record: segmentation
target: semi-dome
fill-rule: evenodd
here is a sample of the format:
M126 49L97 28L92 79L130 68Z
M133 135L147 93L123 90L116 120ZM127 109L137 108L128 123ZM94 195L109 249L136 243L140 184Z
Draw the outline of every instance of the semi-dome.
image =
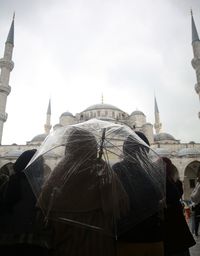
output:
M67 116L74 117L71 112L67 111L63 113L62 113L60 117L66 116L67 118Z
M100 120L105 121L115 122L116 120L114 118L106 117L101 117Z
M44 141L44 140L47 136L47 134L43 133L45 134L40 134L35 136L31 141L32 142L40 142Z
M62 125L58 123L59 124L55 124L53 127L53 129L56 129L62 127L64 126Z
M145 116L143 112L138 110L136 110L132 112L131 115L141 115Z
M162 148L157 148L154 150L159 156L164 157L166 157L170 155L170 151L168 149Z
M154 137L154 141L160 141L167 140L171 140L175 141L175 138L171 135L167 133L158 133L160 134L156 134Z
M200 156L200 150L198 150L194 148L183 148L179 150L178 155L178 156L182 157L183 156L195 156L193 155L197 156L196 155Z
M8 152L6 152L3 156L3 157L8 158L17 158L25 151L23 150L12 150Z
M108 109L120 111L123 111L118 108L112 105L108 104L96 104L94 105L93 105L84 110L83 112L93 110L106 109Z

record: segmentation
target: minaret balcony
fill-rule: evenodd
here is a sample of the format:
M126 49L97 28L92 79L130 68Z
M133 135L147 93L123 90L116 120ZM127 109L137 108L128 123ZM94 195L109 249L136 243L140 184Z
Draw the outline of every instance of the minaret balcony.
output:
M9 71L13 71L12 70L14 67L14 62L12 61L4 60L6 59L2 58L0 60L0 68L7 68Z
M8 114L6 113L0 113L0 121L6 122L5 121L7 120Z
M196 70L198 66L199 68L200 65L200 59L198 58L193 58L191 63L194 69Z
M11 91L11 87L9 85L7 86L2 86L0 82L0 93L5 93L3 94L9 95L10 91Z
M155 129L161 129L162 125L161 123L155 123L154 126Z
M197 94L200 94L200 84L198 83L196 84L195 85L195 90Z
M52 125L45 124L44 127L46 135L47 133L48 135L52 127Z

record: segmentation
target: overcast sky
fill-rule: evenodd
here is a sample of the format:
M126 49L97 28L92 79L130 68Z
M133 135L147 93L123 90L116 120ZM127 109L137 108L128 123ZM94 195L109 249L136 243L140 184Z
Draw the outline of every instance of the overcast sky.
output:
M13 58L15 66L11 74L10 85L12 89L8 97L6 110L8 118L4 128L2 144L24 144L36 135L44 132L44 126L49 98L51 97L52 105L52 124L54 125L59 122L59 117L63 112L68 111L75 115L91 105L101 103L101 94L104 94L104 102L116 106L129 114L137 109L143 111L147 118L148 122L154 123L154 92L156 96L161 120L163 126L162 131L172 134L175 138L185 142L193 141L200 142L200 121L197 116L200 109L199 99L194 89L196 81L196 75L191 65L193 55L191 43L191 25L190 8L192 8L197 28L200 35L200 4L198 0L79 0L0 0L0 56L3 56L4 46L12 19L13 11L15 11L15 44Z

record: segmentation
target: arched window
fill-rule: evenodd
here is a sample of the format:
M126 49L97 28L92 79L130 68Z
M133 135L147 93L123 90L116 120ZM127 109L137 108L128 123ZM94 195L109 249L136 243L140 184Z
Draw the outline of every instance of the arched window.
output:
M200 165L200 161L194 161L190 163L189 163L185 169L184 174L184 199L186 200L190 200L190 197L193 190L196 184L197 176L198 169Z

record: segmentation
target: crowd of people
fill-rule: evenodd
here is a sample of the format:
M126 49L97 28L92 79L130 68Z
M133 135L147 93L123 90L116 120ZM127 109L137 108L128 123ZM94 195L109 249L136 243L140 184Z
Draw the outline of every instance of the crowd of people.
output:
M62 159L46 178L44 176L44 168L42 156L39 161L26 168L33 156L37 153L36 149L28 150L22 153L13 165L11 173L0 170L0 255L12 255L89 256L106 256L110 255L125 256L190 256L189 248L195 245L195 241L185 219L181 201L183 194L182 184L170 159L165 157L159 160L165 176L164 183L155 176L160 174L155 171L159 164L152 164L148 157L150 149L148 140L144 134L136 131L136 135L131 134L124 139L122 148L124 157L119 161L112 164L102 158L102 145L98 145L96 138L92 133L83 129L77 128L70 132L65 147L65 153ZM193 223L193 231L197 237L200 218L200 169L199 167L197 184L191 196L194 214ZM36 190L30 180L31 176L38 181Z
M192 211L192 231L195 235L197 238L199 235L199 231L198 233L200 218L200 165L197 172L197 182L195 187L191 195L192 205L191 209Z

